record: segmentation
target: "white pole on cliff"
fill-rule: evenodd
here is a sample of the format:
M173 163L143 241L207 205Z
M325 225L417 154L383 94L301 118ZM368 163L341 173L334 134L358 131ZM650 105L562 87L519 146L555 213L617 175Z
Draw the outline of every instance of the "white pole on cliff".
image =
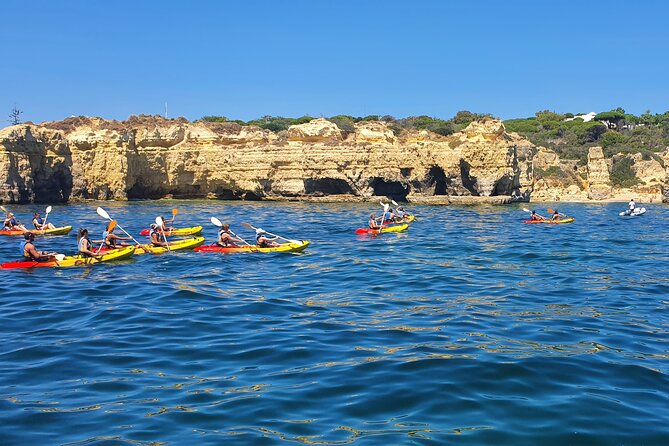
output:
M165 102L165 112L164 116L167 120L168 114L168 104L169 103Z

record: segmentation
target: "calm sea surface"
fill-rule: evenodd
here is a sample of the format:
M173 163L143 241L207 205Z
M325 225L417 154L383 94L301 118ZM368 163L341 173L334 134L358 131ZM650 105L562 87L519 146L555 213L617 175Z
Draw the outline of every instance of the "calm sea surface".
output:
M203 225L210 241L217 231L208 218L215 215L243 236L254 236L240 225L245 221L290 238L308 238L313 244L302 254L211 254L188 252L138 257L118 263L79 268L0 271L0 445L287 445L291 444L354 445L669 445L669 207L648 204L646 216L624 219L617 215L626 205L560 204L560 210L576 217L574 225L524 225L522 207L411 207L419 217L406 233L364 239L353 233L379 205L229 203L212 201L163 201L54 206L50 221L87 227L98 238L105 223L94 210L100 204L134 236L157 216L178 208L177 226ZM38 249L71 252L77 247L74 232L67 236L36 239ZM0 258L4 261L18 258L20 238L0 238ZM25 222L39 206L14 206L10 208Z

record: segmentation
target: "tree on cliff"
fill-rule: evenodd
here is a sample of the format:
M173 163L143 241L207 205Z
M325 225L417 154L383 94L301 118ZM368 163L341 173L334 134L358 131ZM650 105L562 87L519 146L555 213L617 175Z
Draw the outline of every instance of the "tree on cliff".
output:
M19 109L18 108L16 104L15 103L9 115L9 122L13 125L17 125L21 123L21 114L24 112Z
M594 118L595 120L603 122L611 129L615 129L620 130L625 122L626 115L625 110L621 108L617 108L617 109L606 112L602 112L597 114Z

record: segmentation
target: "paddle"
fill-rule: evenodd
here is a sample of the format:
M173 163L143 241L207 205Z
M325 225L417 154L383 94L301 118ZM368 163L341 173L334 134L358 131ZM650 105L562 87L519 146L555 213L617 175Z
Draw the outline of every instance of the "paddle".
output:
M117 221L115 220L111 220L111 221L107 227L107 231L106 229L107 234L111 233L115 227L117 223ZM96 255L100 253L101 249L105 246L106 242L106 239L103 239L101 244L97 251L96 250Z
M555 212L555 211L549 208L547 210L548 213L554 214ZM563 217L567 217L567 215L565 214L558 213L558 215Z
M523 211L528 213L531 214L532 212L532 211L526 208L522 208ZM538 216L540 220L546 220L546 218L541 215L537 214L534 214Z
M42 226L44 227L46 225L49 214L51 212L52 208L52 206L48 206L46 209L45 219L44 220Z
M263 231L267 234L287 241L290 243L300 243L300 241L298 240L290 239L265 231ZM242 223L242 226L258 231L256 230L259 229L254 227L248 223Z
M98 215L102 217L111 221L112 219L109 215L103 208L99 207L98 207L96 211ZM129 237L138 245L140 245L140 243L126 231L124 229L121 225L117 224L116 226L117 226Z
M215 217L211 217L210 220L215 226L222 227L222 223L219 219ZM249 246L252 246L241 237L233 232L232 230L228 229L229 232L235 237L236 237L244 243Z
M162 218L158 216L155 220L156 224L157 224L161 231L168 251L172 251L171 250L167 241L167 240L164 228L163 230L164 222Z
M383 213L381 217L381 222L379 232L381 232L382 227L385 223L386 225L386 220L385 216L389 209L390 205L381 201L380 200L380 204L383 206Z
M172 224L174 224L174 223L176 216L178 213L179 212L177 208L173 208L172 211L172 216L173 216L172 220Z

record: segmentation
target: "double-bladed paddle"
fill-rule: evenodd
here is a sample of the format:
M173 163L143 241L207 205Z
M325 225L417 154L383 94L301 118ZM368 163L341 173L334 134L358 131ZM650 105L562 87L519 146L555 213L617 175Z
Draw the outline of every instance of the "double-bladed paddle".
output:
M155 222L158 226L159 227L161 232L168 251L171 251L169 244L166 237L165 230L163 229L164 225L164 223L163 219L159 216L155 218Z
M215 217L211 217L210 219L211 223L218 227L222 227L222 223L219 219ZM249 246L252 246L241 237L234 233L232 230L228 229L229 232L235 237L236 237L244 243Z
M102 217L111 221L112 219L108 213L102 208L98 207L96 211L98 215ZM120 225L116 224L120 229L138 245L140 245L141 244Z
M49 214L51 212L52 208L52 206L48 205L50 206L47 206L44 220L42 226L44 227L46 225Z
M288 239L279 235L268 232L263 230L266 234L288 241L290 243L300 243L300 240ZM242 226L252 229L256 231L260 229L253 226L248 223L242 223Z

